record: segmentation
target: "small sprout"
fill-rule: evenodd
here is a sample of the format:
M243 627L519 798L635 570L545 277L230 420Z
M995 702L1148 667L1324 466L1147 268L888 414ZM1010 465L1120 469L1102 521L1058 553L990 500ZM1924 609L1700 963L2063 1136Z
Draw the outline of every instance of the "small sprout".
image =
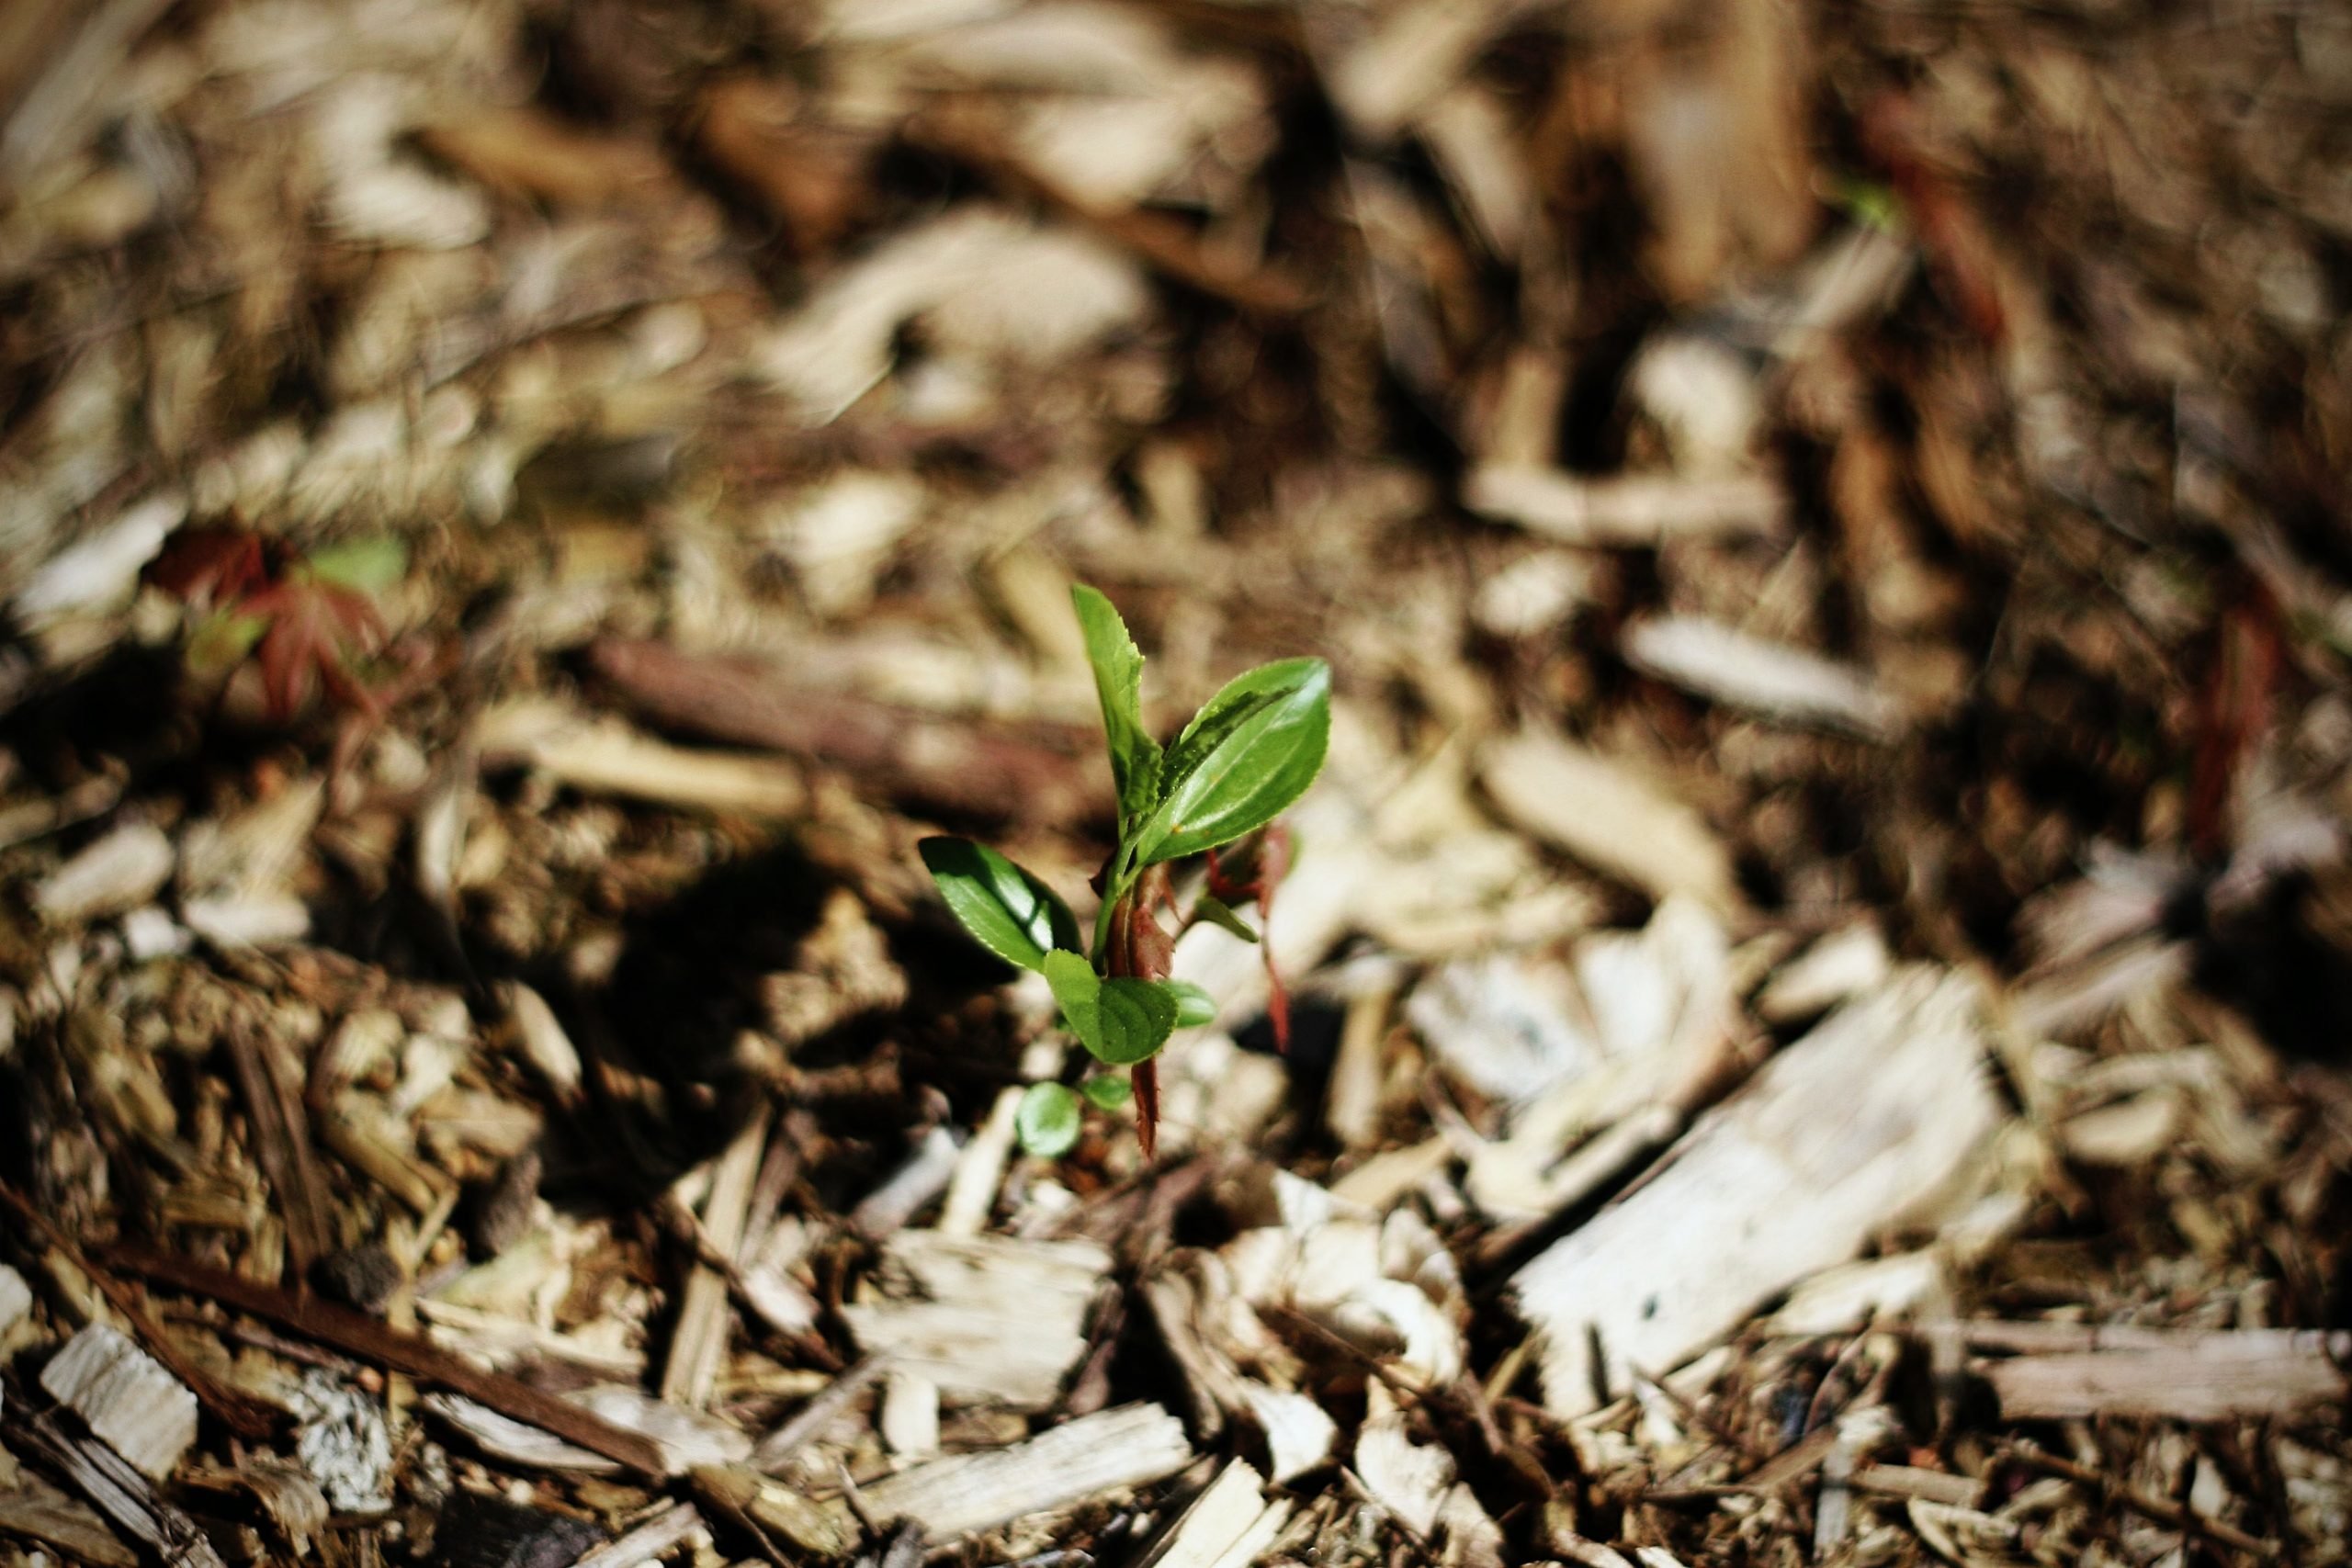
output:
M1214 999L1204 987L1192 982L1172 979L1166 983L1176 994L1178 1007L1176 1028L1198 1027L1214 1021L1217 1010Z
M322 692L351 709L373 715L378 699L352 671L352 664L379 650L386 634L376 603L407 573L407 551L397 538L368 537L300 556L248 530L224 527L193 530L174 542L150 570L153 581L198 612L187 641L186 659L193 673L226 677L250 658L257 668L268 717L281 724L300 715Z
M1133 1087L1127 1078L1112 1074L1102 1074L1089 1077L1080 1084L1080 1092L1088 1101L1102 1111L1113 1111L1126 1106L1133 1098Z
M1020 1143L1025 1150L1041 1157L1055 1158L1068 1152L1077 1142L1081 1127L1081 1114L1078 1094L1060 1083L1045 1082L1033 1085L1024 1092L1018 1109L1015 1125Z
M1288 840L1273 820L1306 792L1323 765L1329 738L1329 669L1320 659L1289 659L1256 668L1227 682L1163 749L1145 727L1139 700L1143 657L1108 598L1081 585L1072 597L1096 680L1117 805L1117 840L1095 882L1103 897L1090 943L1065 903L1036 877L987 847L948 837L924 839L919 851L949 908L975 939L1004 961L1045 976L1070 1031L1098 1062L1131 1069L1129 1080L1099 1075L1085 1081L1084 1098L1103 1110L1136 1101L1139 1137L1148 1158L1156 1145L1157 1056L1175 1029L1212 1022L1217 1009L1204 989L1169 977L1175 935L1202 920L1259 941L1234 906L1255 901L1262 919L1288 861ZM1059 1084L1037 1084L1024 1093L1015 1124L1024 1149L1050 1158L1075 1145L1080 1112L1079 1094ZM1208 886L1186 912L1178 909L1169 866L1195 856L1207 856ZM1276 1038L1286 1038L1286 1005L1268 953ZM1159 923L1162 908L1179 921L1176 934Z

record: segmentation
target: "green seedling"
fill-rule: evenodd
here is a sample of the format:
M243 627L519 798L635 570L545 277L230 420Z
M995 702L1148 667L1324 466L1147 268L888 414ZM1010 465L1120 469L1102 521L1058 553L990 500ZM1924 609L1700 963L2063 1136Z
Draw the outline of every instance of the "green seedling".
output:
M1115 844L1093 882L1102 899L1090 938L1064 902L1039 879L992 850L963 839L927 838L919 848L948 906L974 938L1002 960L1045 976L1067 1027L1097 1062L1129 1075L1096 1074L1079 1088L1043 1082L1025 1091L1016 1123L1024 1148L1048 1158L1067 1152L1080 1137L1084 1101L1113 1111L1133 1097L1145 1156L1153 1154L1158 1115L1157 1056L1175 1029L1211 1021L1216 1009L1201 987L1169 977L1176 935L1202 920L1259 941L1236 907L1255 903L1262 923L1289 857L1288 837L1274 819L1303 795L1319 772L1328 749L1329 671L1320 659L1291 659L1258 667L1226 684L1165 747L1151 738L1139 706L1143 658L1107 597L1081 585L1072 594L1097 683L1117 806ZM1178 910L1172 870L1193 859L1205 860L1207 876L1188 909ZM1286 1001L1269 953L1270 1016L1278 1043L1287 1042Z

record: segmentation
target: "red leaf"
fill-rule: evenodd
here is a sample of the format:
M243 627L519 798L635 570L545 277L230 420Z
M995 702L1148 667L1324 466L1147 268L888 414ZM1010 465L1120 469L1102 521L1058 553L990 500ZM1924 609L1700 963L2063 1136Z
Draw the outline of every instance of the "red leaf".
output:
M348 704L372 712L374 701L348 673L345 660L346 648L371 649L381 635L381 623L363 595L311 579L278 582L251 596L243 606L247 613L269 616L271 623L255 653L271 718L283 723L300 713L321 687Z
M149 569L149 581L183 600L207 599L217 604L232 604L260 587L267 578L267 563L261 536L234 527L207 527L184 532L175 538Z

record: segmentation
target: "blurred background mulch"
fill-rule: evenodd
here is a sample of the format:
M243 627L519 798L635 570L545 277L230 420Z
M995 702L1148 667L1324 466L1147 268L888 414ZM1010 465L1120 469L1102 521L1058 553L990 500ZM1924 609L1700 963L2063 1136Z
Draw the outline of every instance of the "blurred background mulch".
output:
M2331 1563L2348 1551L2352 740L2352 10L2317 4L1056 0L100 0L0 10L0 1562L865 1561ZM1019 1085L1069 1069L1050 1013L943 920L911 843L941 823L1006 846L1081 905L1109 823L1071 580L1109 592L1150 655L1147 705L1169 721L1256 660L1317 652L1335 666L1335 745L1271 929L1298 1010L1291 1054L1272 1055L1257 956L1204 930L1179 955L1223 1011L1171 1047L1160 1161L1112 1115L1052 1164L1012 1147Z

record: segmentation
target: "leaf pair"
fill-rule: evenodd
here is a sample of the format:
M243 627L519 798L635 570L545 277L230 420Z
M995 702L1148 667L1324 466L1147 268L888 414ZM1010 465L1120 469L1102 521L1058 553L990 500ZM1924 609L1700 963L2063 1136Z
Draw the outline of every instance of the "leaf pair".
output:
M1115 610L1100 592L1081 585L1072 592L1094 671L1119 801L1121 847L1114 891L1143 868L1211 850L1264 826L1302 795L1319 772L1328 749L1329 671L1320 659L1292 659L1261 666L1236 678L1211 698L1165 751L1148 736L1140 715L1141 657Z
M922 840L918 849L949 908L977 941L1008 963L1045 975L1072 1031L1099 1061L1122 1066L1147 1059L1160 1048L1182 1018L1200 1023L1214 1014L1205 994L1196 987L1169 982L1099 976L1084 956L1078 926L1066 903L1039 879L995 851L968 840L938 836Z

